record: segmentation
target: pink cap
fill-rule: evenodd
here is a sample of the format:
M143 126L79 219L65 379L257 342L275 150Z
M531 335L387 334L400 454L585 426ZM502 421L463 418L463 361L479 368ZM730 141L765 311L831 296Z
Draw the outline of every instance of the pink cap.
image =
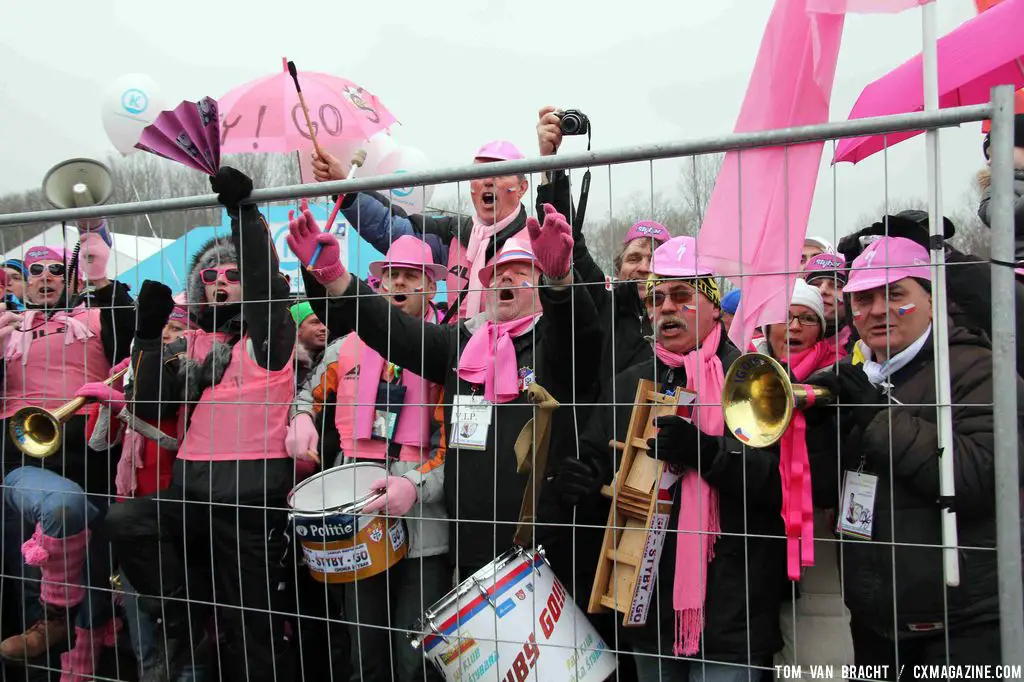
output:
M480 270L479 278L484 287L490 287L492 278L499 266L514 262L522 262L535 263L534 253L529 240L521 240L513 237L507 239L495 257Z
M186 307L185 307L187 303L185 293L183 292L173 297L175 304L176 304L169 317L169 320L179 321L191 326L192 320Z
M677 277L682 278L693 278L713 276L713 269L697 262L697 247L696 240L689 236L679 236L670 239L655 250L652 258L651 272L658 277L667 278Z
M873 289L910 277L931 281L931 272L929 255L924 247L914 241L900 237L883 237L870 244L853 262L848 282L844 288L844 292L855 292Z
M491 161L500 161L519 160L525 158L515 145L510 142L502 140L496 140L485 144L476 152L474 160Z
M383 278L384 270L393 267L421 270L434 282L445 278L448 270L443 266L434 263L431 248L423 240L411 235L405 235L392 242L386 256L386 260L371 262L368 267L370 274L377 278Z
M61 262L66 262L66 251L63 247L41 246L33 246L25 253L24 263L27 268L33 264L40 261L49 260Z
M668 230L662 225L653 221L640 221L633 225L626 234L622 244L627 244L635 239L644 238L652 239L658 242L666 242L669 238Z

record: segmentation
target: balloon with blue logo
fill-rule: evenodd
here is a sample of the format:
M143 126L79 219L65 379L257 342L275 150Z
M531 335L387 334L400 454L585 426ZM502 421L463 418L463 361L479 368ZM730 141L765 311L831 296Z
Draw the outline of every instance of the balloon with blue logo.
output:
M374 175L385 175L412 173L424 171L432 167L427 156L421 150L411 147L403 146L393 151L378 164L375 170ZM401 206L409 214L422 213L426 204L432 196L434 188L431 184L427 186L396 188L391 190L389 196L394 204Z
M104 95L101 113L104 127L110 141L121 154L127 156L138 151L135 147L144 128L152 123L168 105L159 86L147 75L134 73L123 75L110 85Z

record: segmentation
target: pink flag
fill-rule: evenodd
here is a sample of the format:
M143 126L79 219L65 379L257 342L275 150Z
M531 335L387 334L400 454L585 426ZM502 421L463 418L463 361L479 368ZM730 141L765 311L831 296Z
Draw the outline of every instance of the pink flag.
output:
M741 299L729 336L743 352L748 350L756 326L785 321L797 272L823 148L821 142L726 153L698 239L701 258L741 287ZM826 123L844 20L843 14L811 13L806 7L815 0L776 0L762 42L735 130L745 132Z
M908 9L926 4L934 0L808 0L807 8L809 12L816 12L834 14L857 13L897 13Z

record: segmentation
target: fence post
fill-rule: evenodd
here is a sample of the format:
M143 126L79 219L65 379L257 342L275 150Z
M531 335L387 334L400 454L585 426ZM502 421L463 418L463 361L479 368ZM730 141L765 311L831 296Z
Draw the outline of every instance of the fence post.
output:
M1002 658L1004 664L1024 665L1024 591L1022 585L1020 522L1021 507L1018 464L1018 420L1015 322L1015 274L1013 269L994 261L1015 262L1014 237L1013 181L1014 92L1010 85L993 88L993 107L991 131L991 197L989 205L992 269L992 315L994 402L995 480L999 598Z

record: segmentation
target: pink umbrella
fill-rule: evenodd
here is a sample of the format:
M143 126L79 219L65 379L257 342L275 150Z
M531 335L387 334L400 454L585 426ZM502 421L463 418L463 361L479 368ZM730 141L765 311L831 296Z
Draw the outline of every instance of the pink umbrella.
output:
M1024 16L1024 0L1007 0L971 19L938 41L938 79L941 108L985 103L990 100L990 89L997 85L1011 84L1018 88L1024 86ZM922 111L924 106L922 56L920 54L864 88L848 118L855 119ZM832 162L857 162L888 146L917 135L923 131L903 132L841 140Z
M223 153L244 153L261 152L284 153L313 147L296 89L286 66L281 72L255 80L237 87L218 99L221 116L221 149ZM299 79L318 141L323 146L343 140L367 139L397 121L376 97L349 80L323 73L299 72Z

